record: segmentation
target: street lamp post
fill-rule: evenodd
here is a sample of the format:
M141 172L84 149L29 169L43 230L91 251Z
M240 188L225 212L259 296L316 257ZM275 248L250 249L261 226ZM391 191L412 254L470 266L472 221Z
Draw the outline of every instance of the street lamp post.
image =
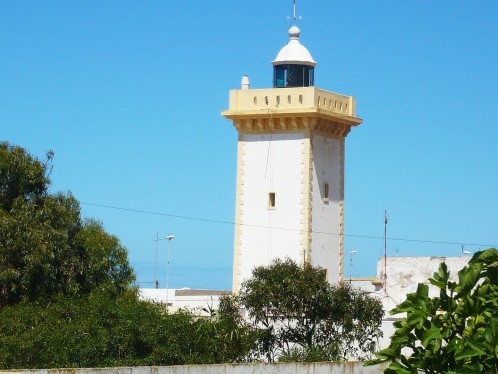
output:
M165 239L169 240L168 241L168 245L167 262L167 275L166 286L167 290L166 305L168 308L169 298L169 272L170 260L171 240L175 238L175 236L170 233Z
M350 273L349 271L350 278L349 276L350 280L350 284L351 284L352 276L352 265L353 255L359 252L355 250L353 250L349 252L350 258Z

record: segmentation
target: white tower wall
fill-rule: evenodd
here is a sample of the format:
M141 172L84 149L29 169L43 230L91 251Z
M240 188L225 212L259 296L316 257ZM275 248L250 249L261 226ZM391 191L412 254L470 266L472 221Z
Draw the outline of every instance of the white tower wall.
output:
M300 264L303 260L303 251L301 247L302 236L301 229L302 224L303 174L304 133L296 133L270 134L241 134L239 138L239 165L238 174L239 200L240 208L237 212L238 229L236 229L234 267L239 270L234 271L234 279L247 279L255 266L269 265L273 259L289 257ZM275 194L275 206L270 206L269 193Z
M311 225L312 229L311 242L311 263L315 266L326 267L329 282L334 283L341 279L343 272L343 243L344 201L344 139L318 135L313 135L312 140L312 151L313 161L312 184ZM326 194L326 184L328 184L328 198Z

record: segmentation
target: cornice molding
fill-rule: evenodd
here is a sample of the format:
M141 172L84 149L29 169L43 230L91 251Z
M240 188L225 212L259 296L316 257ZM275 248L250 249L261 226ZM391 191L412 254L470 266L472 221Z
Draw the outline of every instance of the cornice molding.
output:
M240 133L259 133L277 132L308 131L318 132L325 135L343 138L347 136L351 129L350 125L340 122L317 117L308 116L298 117L283 117L275 116L259 117L249 117L233 119L233 125Z

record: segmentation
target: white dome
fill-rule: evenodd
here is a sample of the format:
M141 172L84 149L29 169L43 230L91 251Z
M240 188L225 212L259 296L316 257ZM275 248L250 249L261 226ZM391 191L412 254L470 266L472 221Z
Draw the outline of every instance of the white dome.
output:
M288 64L295 64L313 66L313 68L317 64L314 60L310 53L299 41L300 31L298 27L294 25L288 31L290 40L289 40L288 44L281 49L276 58L271 64L275 66L277 65Z

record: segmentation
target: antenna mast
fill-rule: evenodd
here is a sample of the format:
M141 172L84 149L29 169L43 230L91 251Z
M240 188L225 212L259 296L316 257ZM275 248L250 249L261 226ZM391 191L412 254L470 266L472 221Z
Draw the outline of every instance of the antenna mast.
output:
M303 17L299 16L296 16L296 0L293 0L293 3L292 14L289 18L288 16L287 19L291 19L292 20L292 24L295 25L296 21L296 20L300 20Z
M384 288L386 294L387 292L387 231L388 217L387 212L385 209L384 220Z

